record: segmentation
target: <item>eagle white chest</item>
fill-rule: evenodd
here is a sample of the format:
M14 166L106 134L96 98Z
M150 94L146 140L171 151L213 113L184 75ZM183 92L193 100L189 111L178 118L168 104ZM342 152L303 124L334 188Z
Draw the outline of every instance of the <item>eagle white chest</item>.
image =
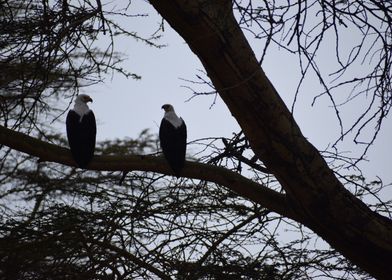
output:
M178 117L174 111L168 111L170 112L165 112L164 117L167 121L168 121L176 128L180 127L183 123L183 122L182 118Z
M83 102L76 100L75 103L73 110L80 116L79 122L81 122L83 118L83 116L89 113L90 111L90 110L87 104Z

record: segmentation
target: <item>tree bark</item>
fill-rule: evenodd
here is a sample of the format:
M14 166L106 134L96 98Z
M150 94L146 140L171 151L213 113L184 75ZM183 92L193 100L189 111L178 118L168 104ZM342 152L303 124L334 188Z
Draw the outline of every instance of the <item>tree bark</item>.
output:
M313 230L333 247L361 268L379 279L390 279L392 272L392 221L372 211L361 201L344 188L315 147L306 140L286 106L262 70L252 50L234 17L231 2L227 0L212 1L208 0L151 0L150 2L163 17L184 39L195 54L199 57L215 87L249 140L253 150L280 182L286 193L291 205L306 226Z

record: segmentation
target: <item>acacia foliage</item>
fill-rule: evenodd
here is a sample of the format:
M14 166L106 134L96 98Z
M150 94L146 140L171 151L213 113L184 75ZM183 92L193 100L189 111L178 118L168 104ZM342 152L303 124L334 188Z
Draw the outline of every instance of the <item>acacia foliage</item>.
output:
M30 0L26 1L2 0L0 6L0 65L2 69L0 76L0 117L2 125L16 130L29 131L38 126L47 118L56 119L72 101L81 88L102 82L106 75L115 72L137 79L139 76L121 68L120 63L122 59L114 49L113 43L117 36L128 36L153 45L156 38L145 39L141 38L135 33L124 30L117 23L106 18L106 16L113 15L120 13L122 9L116 10L104 11L99 1L50 1ZM110 38L107 44L98 46L98 42L104 35ZM124 17L130 15L123 13ZM68 102L56 102L59 100Z
M177 179L148 172L130 172L121 186L117 184L121 176L121 172L106 172L84 171L52 163L38 162L29 156L15 155L18 161L4 160L1 175L2 189L1 193L0 260L0 275L5 279L136 279L140 278L151 279L158 277L164 279L215 279L231 277L235 279L305 279L322 275L331 277L339 275L338 279L351 279L359 276L368 278L303 226L283 218L221 186L197 180ZM156 153L157 141L155 136L143 131L139 138L100 143L96 154ZM228 166L234 170L239 168L229 163L239 161L226 153L226 157L222 157L213 164ZM276 181L256 171L254 179L269 184L273 189L278 187ZM211 139L196 144L212 147ZM217 148L213 149L214 155L225 153ZM52 136L57 141L65 141L57 136ZM250 168L242 162L244 170ZM229 144L234 139L224 139ZM365 189L357 183L358 190ZM211 155L202 160L215 158ZM212 142L221 142L220 138Z

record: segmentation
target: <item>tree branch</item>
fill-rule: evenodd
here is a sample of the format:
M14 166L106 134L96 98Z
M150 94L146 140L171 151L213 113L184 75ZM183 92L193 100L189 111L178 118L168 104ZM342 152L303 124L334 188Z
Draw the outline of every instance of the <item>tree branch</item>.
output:
M260 216L260 213L255 213L249 217L233 227L231 229L224 233L213 243L211 245L202 257L197 262L199 266L203 265L203 264L211 254L221 243L231 235L237 231L242 227L249 223L253 220Z
M233 12L232 1L226 0L213 1L199 0L195 1L175 0L149 0L154 7L183 38L202 63L215 88L246 136L254 153L274 175L286 192L287 199L292 203L292 207L301 215L305 225L313 230L354 263L374 276L383 279L388 279L392 273L392 267L387 259L392 259L392 222L381 217L345 188L317 150L303 135L295 120L276 90L265 74L238 23Z
M137 265L153 273L162 279L171 280L172 278L164 273L164 272L160 270L152 265L141 259L131 253L116 246L107 241L103 242L102 241L94 240L89 239L88 241L94 244L96 244L103 248L113 251L119 255L120 255L128 259Z
M301 221L300 216L291 209L288 204L285 195L281 194L238 174L224 168L196 162L187 161L182 172L182 176L189 178L209 181L226 187L240 195L257 203L281 215L297 221ZM45 142L19 132L0 126L0 144L7 146L13 149L39 158L39 161L45 161L54 162L76 168L76 164L73 160L69 149ZM119 156L99 156L95 155L88 167L89 170L104 171L147 171L156 172L168 175L174 175L163 157L147 156L141 155Z

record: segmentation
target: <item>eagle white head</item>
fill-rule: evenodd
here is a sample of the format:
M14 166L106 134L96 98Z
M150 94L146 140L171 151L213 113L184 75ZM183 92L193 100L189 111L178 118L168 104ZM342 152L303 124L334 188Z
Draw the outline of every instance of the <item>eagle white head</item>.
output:
M174 107L170 104L164 104L161 108L165 111L164 116L164 118L170 122L175 128L177 128L181 126L183 122L182 118L178 117L175 112L174 109Z
M76 97L74 106L73 110L81 116L82 116L88 113L90 110L87 104L89 102L93 102L92 98L88 95L84 94L81 94Z
M174 107L170 104L163 104L161 108L166 112L164 113L172 111L174 112Z
M92 98L89 95L85 94L80 94L76 97L75 102L76 103L81 102L85 103L89 102L93 102Z

